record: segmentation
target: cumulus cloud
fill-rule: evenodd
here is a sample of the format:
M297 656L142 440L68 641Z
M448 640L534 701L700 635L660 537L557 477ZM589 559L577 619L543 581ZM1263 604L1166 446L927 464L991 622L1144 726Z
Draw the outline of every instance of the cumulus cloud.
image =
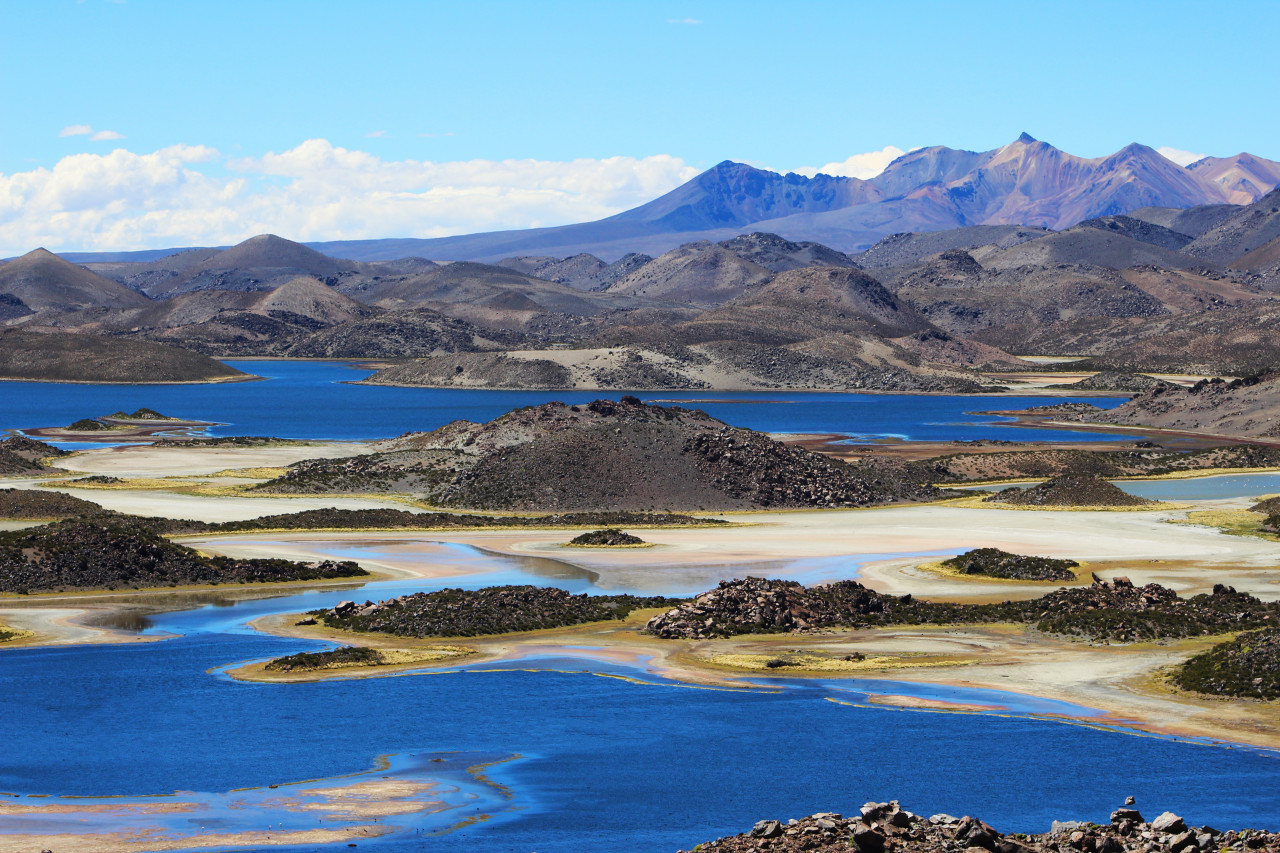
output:
M431 237L478 231L545 226L603 218L649 200L692 178L698 171L674 156L567 160L387 161L367 152L334 146L324 139L312 139L286 151L232 159L209 147L179 145L142 155L119 148L109 154L78 154L64 158L52 167L0 176L0 257L20 254L40 245L63 250L121 250L188 245L230 244L269 231L296 240L358 239L403 236Z
M1204 154L1195 153L1175 148L1165 146L1156 149L1159 154L1179 165L1183 166L1187 166L1207 156Z
M70 125L62 129L57 136L62 137L67 137L81 135L87 135L92 133L92 127L87 125Z
M124 139L124 135L112 130L102 130L95 133L90 137L92 141L108 141Z
M851 177L866 180L879 175L892 161L906 152L894 146L888 146L881 150L855 154L843 161L829 163L821 167L807 167L796 169L798 173L811 177L816 174Z

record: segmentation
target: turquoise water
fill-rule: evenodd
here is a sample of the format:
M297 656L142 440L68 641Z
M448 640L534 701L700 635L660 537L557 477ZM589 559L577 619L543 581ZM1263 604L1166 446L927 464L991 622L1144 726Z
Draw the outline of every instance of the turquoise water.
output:
M1128 493L1153 500L1171 501L1188 500L1218 500L1245 497L1256 497L1280 493L1280 473L1251 473L1164 480L1112 480L1115 485ZM1008 487L1008 484L972 487L976 490L995 492ZM1017 487L1029 487L1035 483L1019 483Z
M618 398L621 392L486 391L368 386L349 384L371 373L341 362L240 361L231 363L268 381L214 385L113 386L10 382L0 383L0 428L33 428L65 425L80 418L148 407L172 416L227 424L210 429L212 435L265 435L292 438L364 440L432 429L458 418L482 422L516 408L556 400L581 404L600 397ZM1003 426L1009 419L967 413L991 408L1014 409L1075 398L1037 398L773 392L661 392L640 392L641 399L668 401L701 409L733 425L771 432L844 433L861 437L902 437L916 440L993 439L1046 441L1070 437L1082 441L1119 440L1121 435ZM1121 399L1089 398L1096 405L1117 406Z

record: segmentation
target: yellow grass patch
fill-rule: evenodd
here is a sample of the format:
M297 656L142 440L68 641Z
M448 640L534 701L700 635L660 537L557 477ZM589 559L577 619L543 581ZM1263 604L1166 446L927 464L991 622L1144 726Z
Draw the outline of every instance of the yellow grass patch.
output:
M1187 513L1186 519L1172 519L1169 523L1213 527L1231 535L1252 536L1280 542L1280 537L1262 530L1261 527L1267 516L1263 514L1243 509L1235 510L1206 510Z
M1186 509L1191 505L1160 502L1148 505L1126 506L1090 506L1056 505L1032 506L1013 505L1002 502L986 502L983 496L960 498L946 501L945 504L952 507L1017 511L1100 512L1127 512L1166 511Z

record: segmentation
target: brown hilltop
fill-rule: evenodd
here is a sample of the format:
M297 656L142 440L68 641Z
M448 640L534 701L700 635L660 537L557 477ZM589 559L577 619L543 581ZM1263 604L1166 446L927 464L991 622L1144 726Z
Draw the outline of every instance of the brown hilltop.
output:
M12 330L0 332L0 378L42 381L122 383L150 382L175 383L243 380L254 377L201 354L159 343L62 332L39 333Z
M65 260L41 247L31 252L0 266L0 293L14 297L32 311L74 311L87 308L140 306L148 303L146 298L124 286Z

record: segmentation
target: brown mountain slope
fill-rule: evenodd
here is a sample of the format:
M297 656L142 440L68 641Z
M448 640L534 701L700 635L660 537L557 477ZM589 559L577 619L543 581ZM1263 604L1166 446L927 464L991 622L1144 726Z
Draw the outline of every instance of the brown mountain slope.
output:
M1002 249L1044 236L1049 233L1044 229L1002 225L996 226L980 225L930 232L894 234L884 238L855 258L859 265L867 269L878 269L911 265L943 252L959 249L972 249L982 246L993 246Z
M809 241L799 242L789 241L775 234L754 231L717 244L739 257L775 272L807 267L826 267L857 268L858 264L846 255L819 243Z
M1260 248L1280 236L1280 189L1276 189L1264 196L1256 202L1236 209L1228 216L1186 246L1183 251L1198 258L1217 263L1229 264Z
M791 316L797 324L824 331L848 331L861 327L882 336L895 336L925 330L930 324L914 310L904 305L878 281L860 270L823 267L809 267L780 273L761 288L735 299L724 307L766 313L774 317Z
M719 305L769 280L773 274L770 269L743 258L722 246L703 242L684 245L655 259L614 283L606 292L610 294L636 296L704 307Z
M1202 381L1191 387L1159 388L1136 397L1115 409L1090 415L1086 419L1093 422L1156 427L1166 429L1255 438L1274 438L1280 435L1280 373L1269 373L1255 377L1227 382L1219 379Z
M139 294L83 268L68 262L43 248L39 248L21 257L0 265L0 293L12 296L34 311L74 311L94 307L124 308L145 305L148 300Z
M313 277L335 285L342 277L364 272L363 266L354 262L332 258L303 245L274 235L266 234L251 238L228 249L189 258L186 253L161 259L151 264L151 277L145 285L145 292L154 296L170 296L186 292L214 289L237 291L261 291L270 290L294 278ZM175 274L164 277L166 269Z
M84 334L0 331L0 378L43 381L121 383L170 383L232 381L254 378L249 375L198 353L153 342L120 339Z
M997 251L973 252L974 256L988 269L1006 269L1031 265L1054 266L1061 264L1083 264L1117 270L1143 265L1151 265L1169 269L1204 268L1206 264L1204 260L1186 256L1175 249L1135 239L1124 232L1142 230L1138 227L1127 228L1118 224L1112 229L1104 219L1101 227L1083 224ZM1169 238L1174 240L1173 232L1168 231ZM1116 223L1118 218L1111 218L1109 222Z
M1280 164L1243 152L1232 157L1221 158L1207 157L1187 166L1187 170L1200 177L1218 184L1231 194L1229 200L1235 203L1249 203L1259 198L1280 184Z

